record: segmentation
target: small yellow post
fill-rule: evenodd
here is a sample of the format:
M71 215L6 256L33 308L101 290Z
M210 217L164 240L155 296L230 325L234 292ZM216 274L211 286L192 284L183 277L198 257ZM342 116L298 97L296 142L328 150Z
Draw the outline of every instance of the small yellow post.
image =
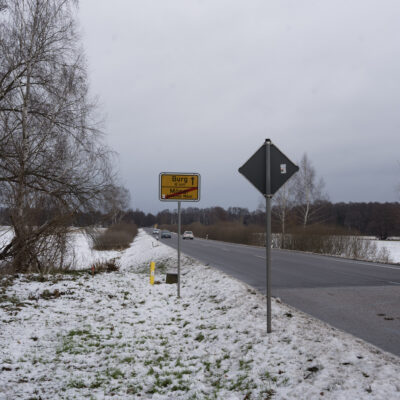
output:
M155 262L151 262L150 267L150 284L153 285L154 285L154 280L155 266Z

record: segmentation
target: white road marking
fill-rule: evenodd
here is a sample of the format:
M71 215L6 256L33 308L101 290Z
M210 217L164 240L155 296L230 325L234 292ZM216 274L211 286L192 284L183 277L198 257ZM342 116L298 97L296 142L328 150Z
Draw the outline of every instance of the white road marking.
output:
M373 263L362 262L355 260L343 260L335 259L336 262L348 263L352 264L354 263L358 265L365 265L376 268L381 268L399 270L400 272L400 267L389 266L377 265Z

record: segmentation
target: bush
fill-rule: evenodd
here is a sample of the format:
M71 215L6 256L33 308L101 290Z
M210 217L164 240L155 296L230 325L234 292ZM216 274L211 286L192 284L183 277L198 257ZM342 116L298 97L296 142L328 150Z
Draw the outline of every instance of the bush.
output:
M344 257L352 259L376 261L377 262L390 262L389 252L385 249L378 250L375 242L362 237L353 232L346 231L339 227L322 225L312 225L310 226L302 227L295 230L290 234L285 235L283 246L280 238L281 243L278 243L278 247L289 249Z
M138 230L136 224L120 223L111 226L101 233L96 233L92 235L93 245L93 249L98 250L123 250L129 247L130 244L133 240L137 234Z

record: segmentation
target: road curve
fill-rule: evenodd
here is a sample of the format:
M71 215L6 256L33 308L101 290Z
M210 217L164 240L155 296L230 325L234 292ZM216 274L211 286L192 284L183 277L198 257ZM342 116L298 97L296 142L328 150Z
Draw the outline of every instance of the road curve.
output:
M363 339L384 350L400 356L400 266L358 261L340 258L274 249L272 253L272 295L281 298L283 302L324 321L331 325ZM266 288L265 248L228 243L210 240L196 239L192 241L181 241L182 252L239 279L265 294ZM177 237L174 233L171 239L163 239L162 242L175 248L177 247Z

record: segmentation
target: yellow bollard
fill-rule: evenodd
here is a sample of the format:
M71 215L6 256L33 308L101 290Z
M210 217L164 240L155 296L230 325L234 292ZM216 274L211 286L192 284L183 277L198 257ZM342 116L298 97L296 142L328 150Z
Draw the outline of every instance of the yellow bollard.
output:
M154 280L155 266L155 262L151 262L150 267L150 284L153 285L154 285Z

